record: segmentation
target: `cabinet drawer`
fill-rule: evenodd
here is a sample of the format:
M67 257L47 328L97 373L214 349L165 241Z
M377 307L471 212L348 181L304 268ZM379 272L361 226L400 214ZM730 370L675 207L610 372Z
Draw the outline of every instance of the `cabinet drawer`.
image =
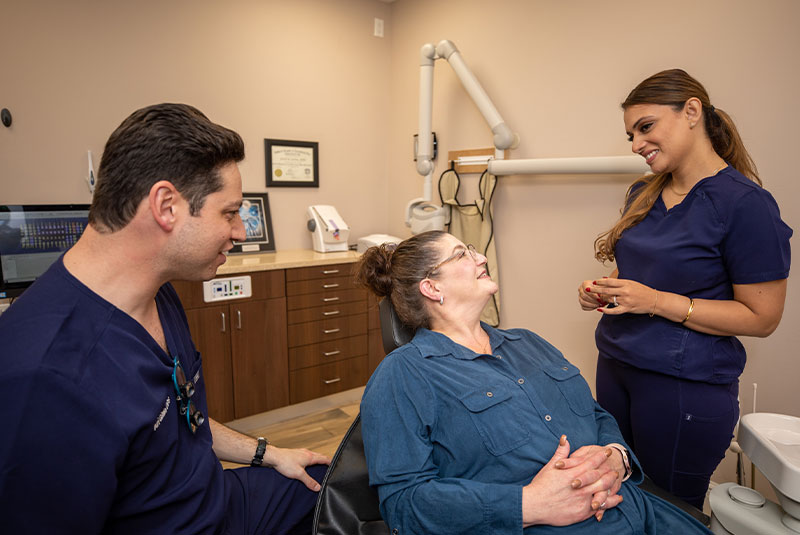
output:
M315 266L303 268L293 268L287 270L287 282L316 279L321 279L337 277L352 277L354 263L339 264L320 266Z
M362 356L354 358L290 372L290 391L291 403L297 403L357 387L365 384L367 379L367 356Z
M288 312L288 323L293 324L313 321L317 320L330 319L364 313L367 311L367 305L365 301L354 301L356 302L338 304L334 303L326 306L295 310Z
M219 278L247 275L251 276L252 297L244 299L227 300L220 303L226 304L236 302L245 302L257 299L279 298L285 296L285 270L277 270L235 274L220 276ZM172 281L173 286L178 294L185 309L189 309L215 305L221 302L208 303L204 302L202 282Z
M292 325L288 326L288 347L294 347L345 338L367 333L367 321L366 314L358 314L358 315L335 319L318 321Z
M334 277L323 279L318 279L288 282L286 284L286 288L287 296L291 296L338 290L356 288L353 278L346 275L346 277Z
M288 310L295 310L304 308L308 308L326 305L344 303L356 301L362 301L366 299L366 290L360 289L352 289L348 290L341 290L294 296L288 298L287 303Z
M368 354L369 343L367 334L320 343L291 348L289 352L289 364L290 370L295 370L351 358Z

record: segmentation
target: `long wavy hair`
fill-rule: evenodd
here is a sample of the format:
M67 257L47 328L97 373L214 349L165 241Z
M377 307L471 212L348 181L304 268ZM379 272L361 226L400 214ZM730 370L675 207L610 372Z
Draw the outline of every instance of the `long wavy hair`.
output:
M633 105L648 104L668 105L676 112L682 110L687 100L694 97L702 103L704 127L714 150L722 159L757 184L762 185L755 164L745 147L733 121L727 113L711 104L709 96L703 85L681 69L673 69L660 72L644 80L631 91L621 106L624 111ZM601 234L595 241L595 256L600 262L615 261L615 247L623 232L641 222L650 210L664 188L671 180L671 173L645 175L632 184L627 192L620 219L611 229Z

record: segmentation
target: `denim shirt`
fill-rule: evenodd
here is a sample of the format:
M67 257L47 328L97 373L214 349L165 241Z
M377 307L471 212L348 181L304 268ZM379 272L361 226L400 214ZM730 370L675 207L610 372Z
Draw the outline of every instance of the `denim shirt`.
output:
M504 331L482 324L491 340L492 354L477 354L438 333L420 328L412 341L387 355L368 383L361 404L363 436L371 485L377 487L383 516L394 534L473 533L522 533L522 489L552 457L562 433L566 435L573 452L584 445L625 444L615 420L594 401L590 389L577 368L568 362L559 351L534 333L519 329ZM531 526L524 533L655 533L651 498L636 487L642 477L638 461L631 455L635 474L620 489L625 500L618 507L607 510L600 525L593 517L570 527Z

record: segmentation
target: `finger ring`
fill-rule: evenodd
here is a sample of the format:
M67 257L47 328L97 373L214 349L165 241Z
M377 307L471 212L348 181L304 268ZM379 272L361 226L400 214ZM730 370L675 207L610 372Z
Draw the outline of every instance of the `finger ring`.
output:
M617 296L614 296L613 299L613 301L616 307L617 305L618 307Z
M604 502L600 504L599 508L602 509L604 509L606 507L606 503L604 500Z

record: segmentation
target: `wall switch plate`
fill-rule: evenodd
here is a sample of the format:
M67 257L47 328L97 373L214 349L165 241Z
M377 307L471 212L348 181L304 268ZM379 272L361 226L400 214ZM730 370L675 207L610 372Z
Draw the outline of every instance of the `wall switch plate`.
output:
M379 18L374 18L374 31L373 35L376 37L384 37L384 20Z
M217 278L203 282L203 293L205 302L213 302L252 297L251 277L246 275L233 277Z

